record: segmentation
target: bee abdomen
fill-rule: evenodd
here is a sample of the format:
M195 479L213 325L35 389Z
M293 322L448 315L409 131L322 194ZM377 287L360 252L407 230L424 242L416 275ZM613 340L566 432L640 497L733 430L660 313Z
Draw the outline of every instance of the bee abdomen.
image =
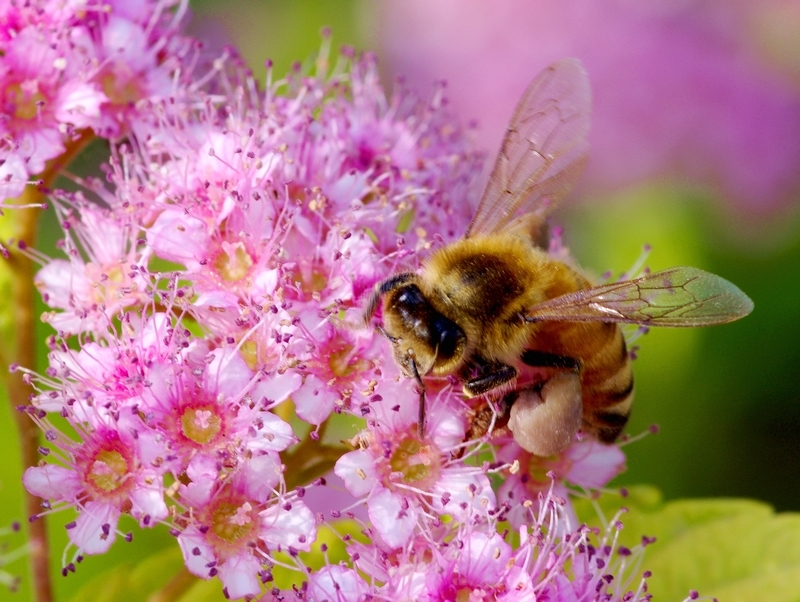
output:
M584 399L584 427L591 432L600 440L606 443L610 443L617 439L627 422L630 414L633 397L633 379L631 375L627 385L619 389L614 389L606 391L592 392L586 391Z
M616 328L616 335L610 338L601 353L595 354L592 359L585 364L582 376L584 411L584 428L595 435L600 440L607 443L612 442L619 436L627 422L631 410L634 384L630 361L624 339L620 331Z

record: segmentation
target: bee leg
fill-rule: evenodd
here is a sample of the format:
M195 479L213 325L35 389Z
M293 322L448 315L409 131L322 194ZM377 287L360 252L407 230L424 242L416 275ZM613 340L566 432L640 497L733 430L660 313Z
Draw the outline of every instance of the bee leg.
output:
M413 357L408 357L409 364L412 369L415 380L416 380L419 394L418 432L420 439L424 438L425 434L425 422L426 414L425 407L426 403L425 390L425 386L422 380Z
M473 397L484 394L512 381L518 376L517 370L513 367L509 365L500 363L495 363L486 367L486 370L479 376L466 381L463 386L463 392L468 397Z
M375 327L377 331L394 345L398 343L400 339L392 336L388 334L388 332L381 326L379 325Z

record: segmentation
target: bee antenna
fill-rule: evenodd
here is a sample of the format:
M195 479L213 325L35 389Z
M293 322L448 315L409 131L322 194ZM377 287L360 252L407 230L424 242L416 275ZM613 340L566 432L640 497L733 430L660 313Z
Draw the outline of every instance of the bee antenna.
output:
M368 303L365 309L363 317L364 324L368 326L372 317L377 309L378 303L382 295L381 286L377 284L371 295Z
M422 380L413 357L409 356L409 363L412 369L413 374L418 386L419 396L418 432L418 436L422 439L425 435L425 423L426 415L425 406L426 402L425 391L425 386Z
M379 299L384 295L396 289L405 284L415 280L418 277L412 272L404 272L395 275L375 285L373 292L371 296L365 312L365 322L369 320L376 310Z

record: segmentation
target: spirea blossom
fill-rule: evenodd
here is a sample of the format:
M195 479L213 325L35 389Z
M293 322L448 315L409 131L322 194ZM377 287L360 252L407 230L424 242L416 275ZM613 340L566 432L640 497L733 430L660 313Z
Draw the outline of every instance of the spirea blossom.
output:
M423 101L398 86L388 98L379 82L375 58L344 49L331 69L325 47L311 72L297 70L261 90L231 52L220 58L205 84L168 97L160 92L168 83L148 49L127 66L132 91L143 91L135 116L104 87L94 128L112 138L125 129L127 140L113 143L104 182L83 180L80 192L54 191L51 196L65 234L59 245L65 258L27 252L42 264L36 283L50 309L44 319L58 331L49 341L49 365L43 375L25 371L36 392L26 410L45 432L44 461L24 473L27 490L45 499L44 512L64 518L74 552L63 570L73 572L77 560L115 546L120 516L130 514L142 528L165 527L175 537L189 572L202 579L218 578L229 598L362 600L368 598L530 600L643 600L642 577L620 558L612 530L598 532L576 522L568 497L578 491L603 487L625 464L619 448L578 440L558 458L536 458L521 450L502 429L472 436L478 402L464 399L454 380L429 380L425 429L419 427L420 396L413 381L403 378L382 335L363 325L364 306L375 285L400 269L415 270L432 249L460 237L468 225L483 157L471 148L469 134L446 111L441 89ZM91 37L94 50L113 48L127 31L141 45L151 32L120 8L119 22L96 15L106 37ZM316 536L321 528L335 529L345 517L361 531L341 535L348 561L330 562ZM333 425L340 414L359 432L343 438ZM291 590L275 584L280 570L296 575ZM118 79L123 66L110 60L99 71ZM70 433L58 432L47 413L59 413ZM556 239L553 253L567 253Z
M89 131L106 138L114 139L136 127L140 116L141 100L179 95L185 87L180 69L188 70L193 59L193 42L178 32L188 5L184 0L151 0L135 4L111 0L89 0L85 2L42 1L32 2L6 2L0 11L0 101L3 109L0 121L0 155L3 178L0 182L0 195L3 199L19 195L30 178L42 172L48 160L56 158Z

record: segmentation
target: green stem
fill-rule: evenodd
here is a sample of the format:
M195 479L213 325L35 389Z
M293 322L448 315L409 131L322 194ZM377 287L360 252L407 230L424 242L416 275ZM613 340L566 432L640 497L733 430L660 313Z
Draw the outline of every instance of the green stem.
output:
M180 570L175 575L164 587L150 595L147 599L147 602L170 602L181 598L199 579L192 575L185 567Z
M333 446L320 443L323 439L329 423L325 422L320 427L316 441L308 436L288 454L281 456L286 469L284 473L285 483L288 490L307 485L315 479L328 473L334 466L337 460L348 450L341 446Z
M34 264L28 257L16 250L15 246L9 249L9 257L6 263L10 287L10 308L13 321L9 354L1 359L33 370L36 366L36 349L34 303ZM15 411L17 407L27 405L33 389L23 381L21 373L8 374L6 365L4 378L19 436L21 457L23 468L36 465L39 459L39 428L24 412ZM46 522L43 517L29 524L30 565L34 602L50 602L54 600L49 564L50 557ZM16 242L23 241L29 248L35 244L37 226L40 209L6 209L2 220L9 231L4 233ZM45 186L51 186L58 174L92 138L91 132L86 132L69 144L62 155L50 161L41 177ZM36 187L28 185L21 196L5 205L20 205L41 204L45 199ZM41 510L41 500L23 488L24 508L28 516L38 515Z
M10 306L13 318L12 346L7 358L8 362L29 368L36 367L36 347L35 343L33 267L30 259L12 248L6 263L10 276ZM39 459L39 428L28 415L15 409L28 404L31 388L23 382L22 373L6 374L4 378L19 436L21 457L23 468L35 465ZM35 602L51 602L53 598L49 567L49 547L45 520L41 518L29 524L29 536L31 579ZM14 241L23 241L29 245L33 244L39 211L35 209L7 210L5 221L12 223ZM30 494L23 488L24 510L29 517L41 512L41 499ZM17 200L21 205L43 202L42 195L32 186L28 186Z

